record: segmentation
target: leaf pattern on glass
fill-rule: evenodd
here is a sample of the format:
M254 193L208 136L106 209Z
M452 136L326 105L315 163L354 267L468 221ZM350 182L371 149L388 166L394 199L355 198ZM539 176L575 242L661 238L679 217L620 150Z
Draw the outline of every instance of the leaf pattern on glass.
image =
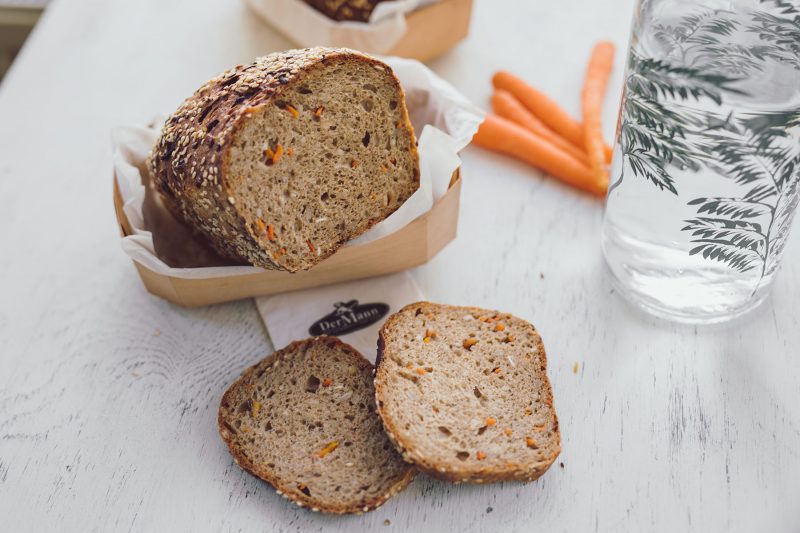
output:
M706 258L724 262L742 272L759 266L763 277L773 265L772 258L782 250L796 202L795 195L800 165L800 145L789 138L789 129L800 126L800 109L794 112L749 114L737 119L731 127L706 132L697 144L699 149L709 156L706 165L739 184L752 186L742 198L700 198L689 201L688 205L698 205L698 214L715 214L731 223L742 222L746 219L762 221L766 229L756 228L763 236L763 246L755 249L750 241L737 239L727 243L727 247L742 247L758 252L759 261L754 263L736 260L728 254L704 255ZM687 220L688 225L682 230L694 232L698 219ZM694 243L704 243L696 233L692 233Z
M721 261L741 272L745 272L757 267L762 263L766 242L766 237L762 231L760 224L742 220L705 217L699 217L688 221L683 230L692 232L693 237L692 242L699 244L689 251L690 256L700 253L707 259Z
M621 173L608 194L622 183L626 169L663 190L679 196L678 186L669 171L670 167L694 171L706 167L748 189L742 197L707 197L691 199L687 204L696 207L697 216L686 221L682 230L690 234L693 245L688 254L720 262L742 273L760 268L761 277L773 269L784 245L798 200L798 181L800 177L800 142L788 132L800 130L800 109L784 112L740 113L730 112L726 117L712 111L699 112L682 108L681 102L707 100L721 107L724 98L745 93L737 87L738 83L771 67L771 63L783 63L800 71L800 12L793 2L785 0L761 0L762 9L752 12L749 23L742 22L732 12L705 10L686 15L675 25L660 24L654 27L654 37L666 51L664 60L646 57L632 45L625 88L618 139L622 155ZM750 35L749 39L735 39L739 34Z
M695 69L672 65L660 60L642 57L632 49L626 83L619 140L624 161L637 177L644 177L662 190L667 190L674 194L679 194L666 168L671 165L696 170L700 168L695 149L688 139L690 133L705 125L702 120L673 106L669 107L661 103L665 99L696 100L707 98L721 104L723 90L736 91L731 85L736 80L714 73L706 73ZM611 190L620 185L624 176L624 172L612 186Z
M747 28L747 31L757 34L758 38L762 41L770 44L764 52L764 56L782 62L792 65L795 69L800 70L800 17L797 6L788 1L774 0L764 0L761 4L771 4L775 6L776 12L757 11L753 17L753 24Z

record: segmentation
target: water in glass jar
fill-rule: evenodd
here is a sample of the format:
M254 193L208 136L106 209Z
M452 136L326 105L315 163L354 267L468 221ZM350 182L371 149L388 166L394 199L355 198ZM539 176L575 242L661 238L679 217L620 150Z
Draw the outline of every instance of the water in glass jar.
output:
M616 283L626 296L654 313L689 322L714 322L740 315L762 302L776 273L797 203L800 174L800 8L793 0L714 1L649 0L640 4L634 24L605 218L602 231L604 253Z

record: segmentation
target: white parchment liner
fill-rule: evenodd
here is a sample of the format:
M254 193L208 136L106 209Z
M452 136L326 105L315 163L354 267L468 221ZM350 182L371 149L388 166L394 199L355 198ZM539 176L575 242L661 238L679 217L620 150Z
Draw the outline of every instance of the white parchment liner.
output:
M451 86L418 61L399 58L383 58L394 70L404 88L411 121L418 136L421 177L420 188L391 216L344 246L358 246L393 233L428 211L447 190L451 175L460 165L459 151L469 143L483 119L483 113ZM225 264L204 251L202 244L195 245L192 261L169 260L170 264L210 265L180 268L169 265L156 254L152 229L156 232L162 257L168 257L192 238L187 229L174 223L162 225L159 220L170 215L163 210L153 206L153 194L149 194L145 203L146 190L142 183L144 162L158 135L158 129L147 127L119 127L112 132L114 170L122 199L124 212L133 229L133 234L122 238L122 247L129 257L156 273L184 279L194 279L251 274L262 271L257 267ZM159 228L169 228L159 233Z
M382 54L388 53L400 40L406 32L406 15L414 10L437 1L438 0L396 0L379 3L371 14L369 22L335 21L314 9L301 0L245 0L250 8L266 21L298 45L302 47L321 46L347 47L371 53Z

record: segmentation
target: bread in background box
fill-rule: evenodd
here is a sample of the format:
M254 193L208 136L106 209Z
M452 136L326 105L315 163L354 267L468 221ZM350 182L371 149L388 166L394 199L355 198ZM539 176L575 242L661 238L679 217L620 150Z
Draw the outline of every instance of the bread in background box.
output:
M410 0L398 1L372 0L245 0L247 4L257 15L300 47L321 45L354 48L368 53L397 56L427 61L443 54L455 46L468 35L472 8L472 0Z
M378 4L388 0L302 0L307 4L330 18L337 21L355 21L368 22L373 11Z

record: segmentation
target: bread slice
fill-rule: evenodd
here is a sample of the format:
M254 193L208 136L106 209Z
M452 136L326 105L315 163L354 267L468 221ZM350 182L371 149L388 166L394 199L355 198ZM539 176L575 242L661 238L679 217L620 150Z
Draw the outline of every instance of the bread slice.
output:
M450 481L479 483L506 480L532 481L542 475L560 453L560 434L549 381L546 372L546 355L540 336L531 324L509 314L471 307L460 307L420 302L407 306L389 318L381 329L378 344L378 366L375 382L378 410L387 432L405 459L432 476Z
M394 449L385 432L375 409L372 365L352 347L333 337L319 337L292 343L247 370L225 393L221 401L218 417L219 432L237 463L244 469L274 486L278 492L299 506L332 513L361 513L374 509L405 487L413 478L414 470Z
M419 164L414 135L399 82L388 65L366 55L346 49L316 48L277 53L258 59L254 64L237 66L205 84L167 120L148 161L153 182L173 214L207 239L220 255L265 268L294 272L312 267L335 252L343 244L396 211L419 187Z

